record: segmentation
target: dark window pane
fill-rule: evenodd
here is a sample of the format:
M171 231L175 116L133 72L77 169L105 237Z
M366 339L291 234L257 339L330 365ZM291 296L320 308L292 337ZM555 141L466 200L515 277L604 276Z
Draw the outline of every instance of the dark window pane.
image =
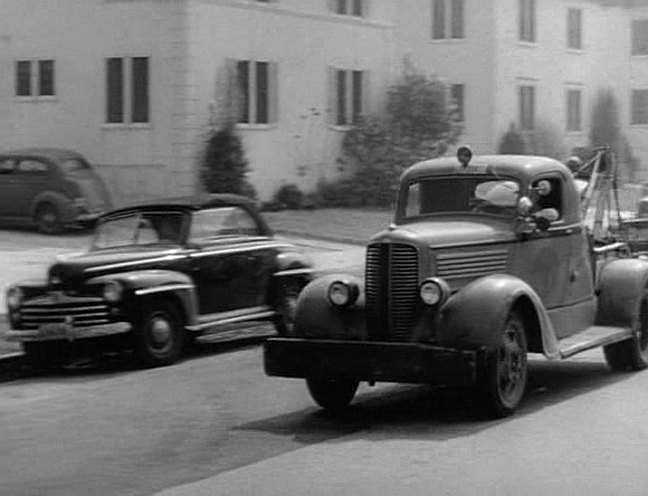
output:
M264 124L268 123L269 109L269 87L268 62L256 62L256 123Z
M239 61L237 64L237 73L240 98L239 114L238 123L249 123L250 100L249 87L249 61Z
M362 71L352 71L352 92L353 98L352 102L353 122L357 123L362 114L362 104L363 96L362 92L363 90L362 75L363 77Z
M149 122L149 57L136 57L132 59L132 98L131 121L134 123L144 123Z
M31 96L31 61L16 61L16 96Z
M445 39L445 0L433 0L433 31L432 35L433 39Z
M346 14L347 12L347 0L337 0L336 7L336 13L339 14Z
M648 90L632 90L631 113L631 124L648 124Z
M39 63L39 95L44 96L52 96L55 94L54 77L54 60L40 60Z
M567 131L581 131L581 90L568 90L567 95L567 105L568 109L567 120Z
M363 0L353 0L353 9L352 14L355 16L362 16L363 14Z
M641 20L636 20L632 22L632 55L648 55L648 19L643 19Z
M452 38L464 38L464 0L452 0L451 8L452 21L451 27L452 31Z
M342 70L338 70L337 73L337 124L342 125L346 124L346 71Z
M568 47L575 49L582 49L581 20L581 9L568 9Z
M530 130L534 129L535 97L535 88L531 86L521 86L519 91L520 125L522 130Z
M111 123L120 123L124 122L124 97L123 74L123 58L108 58L106 62L106 71L107 75L106 86L107 96L106 100L107 104L106 111L106 122Z
M519 0L519 39L522 41L535 42L535 0Z
M451 98L456 110L458 120L463 122L465 118L464 115L464 84L453 84L451 88Z

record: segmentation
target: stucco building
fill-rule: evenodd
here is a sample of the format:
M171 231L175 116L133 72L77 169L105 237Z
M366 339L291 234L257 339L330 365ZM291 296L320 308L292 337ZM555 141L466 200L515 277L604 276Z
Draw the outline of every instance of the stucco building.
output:
M241 90L234 111L252 169L249 177L263 200L269 198L282 184L295 183L305 190L313 189L319 180L335 178L341 171L336 160L344 131L357 115L381 111L387 86L399 75L405 56L419 69L444 79L463 116L465 128L463 139L480 152L494 152L501 136L512 122L530 137L540 129L552 129L564 150L587 143L590 112L596 91L604 87L613 88L619 104L621 126L639 159L648 164L648 48L648 1L594 0L154 0L3 0L0 21L0 147L49 146L75 148L99 166L119 204L163 195L191 193L198 187L197 168L207 133L231 100L232 84Z

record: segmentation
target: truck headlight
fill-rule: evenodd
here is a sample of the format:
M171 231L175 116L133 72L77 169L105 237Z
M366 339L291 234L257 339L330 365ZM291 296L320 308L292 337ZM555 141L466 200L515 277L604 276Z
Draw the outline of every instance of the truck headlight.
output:
M6 299L8 308L12 311L16 310L21 306L24 296L23 291L19 287L11 287L7 290Z
M357 284L353 282L340 280L336 280L330 284L328 291L328 297L330 302L335 306L350 306L356 301L359 295L359 288Z
M427 306L439 306L445 302L449 296L451 291L447 283L443 280L439 278L428 278L420 285L420 298Z
M103 292L103 296L105 300L111 303L115 303L121 300L123 289L122 285L116 281L110 281L104 285Z

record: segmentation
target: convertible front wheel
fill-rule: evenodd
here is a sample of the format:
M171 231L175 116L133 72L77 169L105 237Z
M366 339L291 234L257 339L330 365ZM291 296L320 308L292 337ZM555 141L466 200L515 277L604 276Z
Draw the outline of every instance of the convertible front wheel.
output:
M144 306L143 318L135 330L135 339L134 348L135 356L138 362L145 366L152 367L167 365L174 363L180 356L183 346L184 331L179 313L175 306L166 302L155 302Z

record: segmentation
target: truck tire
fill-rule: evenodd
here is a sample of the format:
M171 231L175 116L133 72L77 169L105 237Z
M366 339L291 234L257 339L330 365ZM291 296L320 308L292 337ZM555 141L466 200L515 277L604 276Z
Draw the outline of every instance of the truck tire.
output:
M481 405L485 408L487 415L499 418L507 417L517 409L523 398L527 380L527 348L524 319L513 309L507 317L496 346L488 353L485 370L480 380L479 391L482 400Z
M183 349L184 333L180 314L175 305L167 301L155 300L144 305L142 318L134 330L134 351L137 362L146 367L154 367L172 364L178 359Z
M348 407L354 396L359 385L358 381L348 379L316 378L312 377L306 379L307 386L312 397L317 404L326 410L334 412L340 411Z
M603 349L605 359L608 365L612 370L621 372L636 371L644 369L648 366L648 291L644 290L635 325L634 334L632 338L606 346Z

